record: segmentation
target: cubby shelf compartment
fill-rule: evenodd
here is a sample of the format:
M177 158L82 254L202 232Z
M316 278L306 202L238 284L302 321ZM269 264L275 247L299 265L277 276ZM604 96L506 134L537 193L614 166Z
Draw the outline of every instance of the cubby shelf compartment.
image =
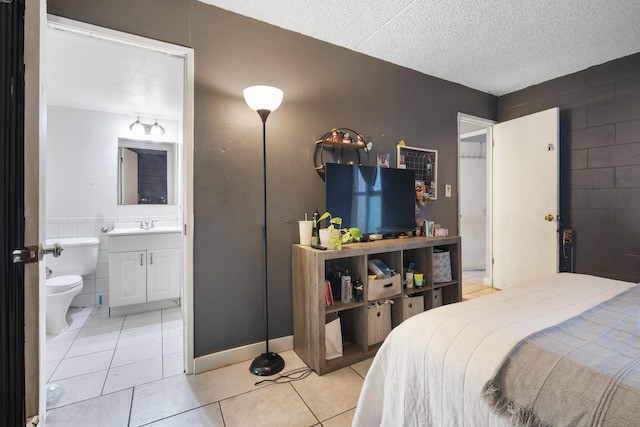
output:
M440 288L442 304L458 303L462 298L460 262L460 237L447 237L420 237L360 243L345 244L342 251L322 251L313 249L308 246L293 245L292 257L294 337L294 350L308 366L320 375L334 371L374 356L381 344L368 345L368 326L367 317L368 295L367 264L370 259L380 259L402 276L409 262L414 262L416 271L424 274L425 285L420 288L400 289L400 293L382 299L394 300L392 308L392 327L399 325L407 316L402 302L403 296L424 297L424 310L431 309L435 290ZM335 305L324 307L324 288L328 272L339 267L347 269L352 280L359 275L364 284L364 301L343 303L334 295ZM330 360L325 359L325 328L326 314L337 313L340 318L343 337L343 356ZM433 247L446 247L450 252L453 281L444 283L433 283L432 264Z

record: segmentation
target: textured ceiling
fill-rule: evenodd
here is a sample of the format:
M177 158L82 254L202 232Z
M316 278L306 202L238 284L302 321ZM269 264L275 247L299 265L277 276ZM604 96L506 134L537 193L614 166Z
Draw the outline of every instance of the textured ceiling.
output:
M502 95L640 51L640 0L346 0L199 0L227 10L427 74L495 95Z

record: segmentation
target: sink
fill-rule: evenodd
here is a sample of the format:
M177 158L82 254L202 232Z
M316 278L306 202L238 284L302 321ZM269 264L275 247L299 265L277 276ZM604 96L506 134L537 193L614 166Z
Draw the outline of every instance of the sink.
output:
M112 236L137 235L153 234L172 233L178 233L182 232L182 225L175 225L173 226L156 226L152 228L146 229L142 229L138 227L117 227L107 233L107 235Z

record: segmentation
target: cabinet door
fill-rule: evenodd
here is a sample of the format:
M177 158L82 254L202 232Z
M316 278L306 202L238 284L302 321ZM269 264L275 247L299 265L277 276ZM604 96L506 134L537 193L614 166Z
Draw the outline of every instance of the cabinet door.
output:
M156 249L148 251L147 286L147 301L152 301L176 298L180 297L181 283L181 249L173 248L175 249Z
M146 302L147 294L146 288L147 276L147 256L146 251L136 251L134 252L122 252L110 254L110 306L115 307Z

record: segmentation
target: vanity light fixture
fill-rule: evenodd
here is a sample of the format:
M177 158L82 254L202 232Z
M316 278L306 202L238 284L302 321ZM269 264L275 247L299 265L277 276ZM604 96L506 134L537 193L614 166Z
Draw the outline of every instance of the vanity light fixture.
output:
M158 122L156 118L155 123L151 124L146 124L141 122L138 115L136 122L135 120L129 127L132 132L137 135L146 135L159 136L165 134L165 130L160 124L159 126Z
M269 114L277 109L281 103L283 98L283 91L277 88L269 86L253 86L246 88L243 92L244 98L249 107L257 112L262 120L263 136L263 177L264 215L263 252L264 274L263 278L264 294L265 332L266 352L255 358L251 364L250 368L250 372L259 376L266 376L273 375L279 372L283 369L285 364L283 359L279 354L269 351L269 317L268 313L269 303L268 299L269 295L267 247L267 209L266 154L266 120Z

